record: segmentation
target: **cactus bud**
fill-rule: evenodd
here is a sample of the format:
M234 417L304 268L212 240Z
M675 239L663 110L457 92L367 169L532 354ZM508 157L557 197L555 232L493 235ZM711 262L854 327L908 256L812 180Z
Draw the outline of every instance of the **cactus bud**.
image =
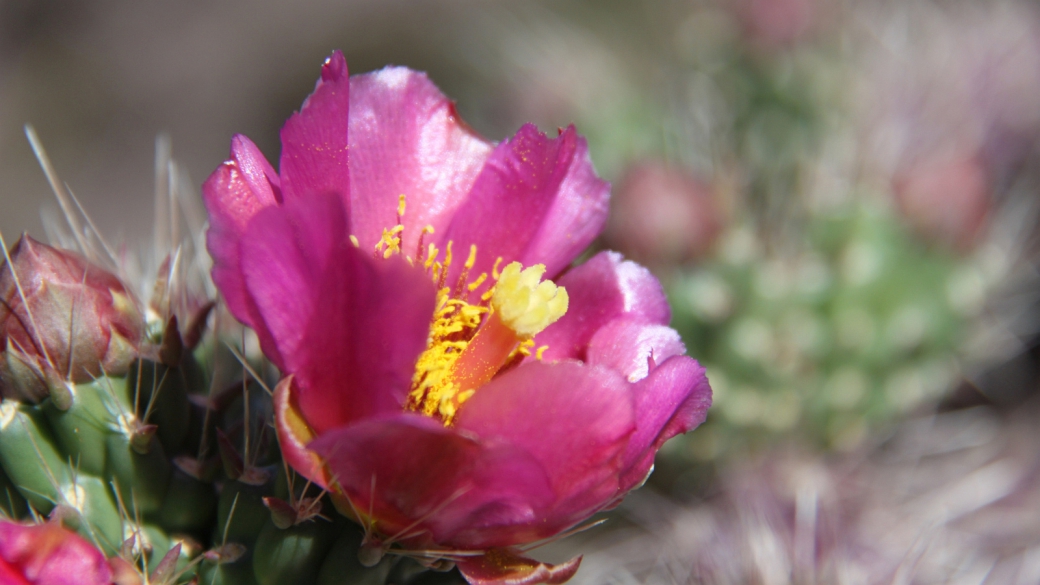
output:
M3 397L35 402L62 390L63 382L85 383L103 374L118 375L124 374L135 357L143 334L144 322L135 298L117 277L69 251L56 249L24 236L12 248L7 262L0 266L0 361L0 393Z

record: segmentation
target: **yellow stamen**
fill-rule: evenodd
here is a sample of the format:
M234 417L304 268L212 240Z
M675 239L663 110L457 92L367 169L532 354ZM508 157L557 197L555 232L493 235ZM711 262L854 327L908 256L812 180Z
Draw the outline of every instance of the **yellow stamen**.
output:
M427 349L418 360L407 407L431 416L437 416L447 425L451 424L460 406L482 386L487 383L506 365L530 355L534 345L533 336L561 317L567 309L568 299L566 290L548 281L540 281L546 267L538 265L523 269L515 261L503 270L497 283L483 296L480 304L474 305L459 297L458 286L453 296L447 288L441 288L438 297L438 307L431 325L430 341ZM488 277L486 273L465 287L471 292L481 285ZM471 252L466 264L467 269L475 264L475 248ZM447 271L447 258L443 270Z
M398 201L396 226L384 230L375 247L376 257L388 258L395 254L404 255L410 265L423 266L438 288L435 311L431 323L427 348L418 358L406 408L440 419L446 425L451 425L461 405L505 368L531 355L535 345L533 337L561 317L568 308L568 292L550 281L541 281L546 266L538 264L525 269L517 262L513 262L500 271L501 257L496 259L490 273L495 283L487 288L473 304L469 299L488 279L488 273L483 273L471 280L469 274L476 264L478 246L470 245L468 254L454 287L444 286L453 262L453 241L445 243L443 262L438 260L441 251L431 242L424 249L424 237L435 232L429 224L420 231L415 255L407 256L402 250L406 196L401 194ZM536 350L536 359L541 360L548 345ZM350 241L358 248L358 239L350 234Z
M351 234L349 238L355 248L359 248L360 246L359 242L356 236Z

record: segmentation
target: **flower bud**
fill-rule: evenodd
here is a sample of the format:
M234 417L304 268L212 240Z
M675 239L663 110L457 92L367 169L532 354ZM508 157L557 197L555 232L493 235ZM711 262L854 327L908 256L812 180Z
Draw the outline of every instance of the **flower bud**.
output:
M991 212L992 197L988 172L980 156L970 153L955 153L951 155L934 155L922 158L898 172L893 181L893 188L898 209L916 232L930 242L937 243L962 252L970 251L984 232Z
M709 252L722 228L723 216L714 199L711 187L684 169L648 160L630 167L616 190L612 204L613 210L607 232L608 244L630 257L654 267L658 267L702 258Z
M137 353L143 333L144 321L136 299L116 276L90 263L76 253L53 248L24 235L10 251L10 261L0 265L0 396L35 402L48 396L68 383L83 383L104 374L119 375L125 373Z

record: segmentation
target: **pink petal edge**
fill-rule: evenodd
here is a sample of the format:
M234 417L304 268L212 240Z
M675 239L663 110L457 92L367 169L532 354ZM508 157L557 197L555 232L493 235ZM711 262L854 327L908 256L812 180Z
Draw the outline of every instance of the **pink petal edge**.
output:
M279 164L282 190L286 201L331 193L336 194L349 211L350 181L348 137L349 91L350 84L347 64L342 52L337 50L324 61L319 81L298 112L293 114L281 130L282 151Z

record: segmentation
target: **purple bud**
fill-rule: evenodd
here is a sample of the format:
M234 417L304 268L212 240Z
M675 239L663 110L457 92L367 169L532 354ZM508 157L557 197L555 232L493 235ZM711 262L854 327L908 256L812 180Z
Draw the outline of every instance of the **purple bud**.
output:
M36 402L50 395L53 388L62 386L64 382L84 383L104 374L119 375L125 373L138 352L144 329L144 321L137 299L116 276L70 251L57 249L23 236L10 251L10 262L0 263L0 396Z

